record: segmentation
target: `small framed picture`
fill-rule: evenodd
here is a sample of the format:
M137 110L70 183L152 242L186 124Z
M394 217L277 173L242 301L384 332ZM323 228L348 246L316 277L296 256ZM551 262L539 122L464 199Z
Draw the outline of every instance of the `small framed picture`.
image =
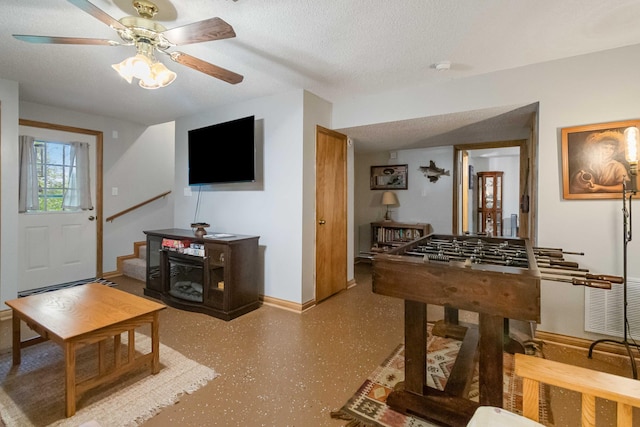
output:
M391 165L371 166L370 187L373 190L394 189L399 190L408 188L408 164L402 165Z
M563 199L616 199L622 197L623 183L630 189L637 188L637 182L631 182L631 178L638 179L630 174L630 167L625 158L625 143L624 132L626 128L633 126L640 127L640 120L622 121L565 128L561 131Z

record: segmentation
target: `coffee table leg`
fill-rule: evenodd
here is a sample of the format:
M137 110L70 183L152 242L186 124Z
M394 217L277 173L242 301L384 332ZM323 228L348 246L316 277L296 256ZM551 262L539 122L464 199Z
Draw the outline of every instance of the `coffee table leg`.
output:
M17 315L15 311L13 311L12 316L12 338L13 342L12 345L13 365L19 365L21 362L21 320Z
M151 368L152 374L156 374L160 371L159 354L159 316L157 311L153 315L153 320L151 324L152 350L153 354Z
M76 411L76 383L75 379L76 363L75 343L71 342L64 343L65 359L65 382L66 404L66 417L70 417L74 415Z

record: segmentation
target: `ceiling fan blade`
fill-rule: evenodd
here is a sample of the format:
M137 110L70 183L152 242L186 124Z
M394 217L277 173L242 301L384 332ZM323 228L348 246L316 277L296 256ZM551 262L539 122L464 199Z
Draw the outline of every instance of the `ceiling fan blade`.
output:
M106 13L88 1L86 0L68 0L68 1L92 16L97 19L101 21L107 25L117 30L125 30L128 28L122 24L117 20Z
M173 52L168 53L172 60L176 62L196 70L232 84L236 84L242 82L243 76L212 64L187 54L180 52Z
M164 31L162 35L174 45L181 45L223 39L235 37L236 35L232 27L222 19L215 17L205 20L196 22Z
M31 43L48 44L63 44L86 45L101 45L118 46L122 43L106 39L85 38L63 37L42 36L30 35L18 35L14 34L13 37L19 40Z

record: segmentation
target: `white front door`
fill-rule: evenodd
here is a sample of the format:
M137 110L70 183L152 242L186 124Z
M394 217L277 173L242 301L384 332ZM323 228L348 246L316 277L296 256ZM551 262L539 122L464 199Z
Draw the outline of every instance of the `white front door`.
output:
M19 238L17 243L19 254L19 275L18 292L83 279L96 277L97 246L96 242L97 236L96 229L98 220L95 209L92 211L19 213ZM97 141L95 135L84 134L47 128L20 126L20 135L29 135L41 140L59 142L86 142L90 144L90 157L91 191L93 206L96 206L96 151Z

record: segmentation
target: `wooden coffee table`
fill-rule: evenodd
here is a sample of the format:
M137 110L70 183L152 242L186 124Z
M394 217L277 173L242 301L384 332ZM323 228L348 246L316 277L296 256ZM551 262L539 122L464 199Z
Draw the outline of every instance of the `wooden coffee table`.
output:
M76 397L82 393L101 384L111 381L123 374L150 362L152 375L159 372L159 311L166 306L98 283L83 285L6 301L13 313L13 365L21 364L21 348L47 340L51 340L62 346L65 359L65 383L66 417L74 416L76 409ZM79 346L98 343L98 374L80 382L76 382L76 350ZM151 352L136 356L135 347L135 329L146 324L151 324ZM25 341L21 341L21 320L41 336ZM114 361L107 366L106 359L106 339L114 339ZM125 362L120 354L121 335L128 331L127 357Z

